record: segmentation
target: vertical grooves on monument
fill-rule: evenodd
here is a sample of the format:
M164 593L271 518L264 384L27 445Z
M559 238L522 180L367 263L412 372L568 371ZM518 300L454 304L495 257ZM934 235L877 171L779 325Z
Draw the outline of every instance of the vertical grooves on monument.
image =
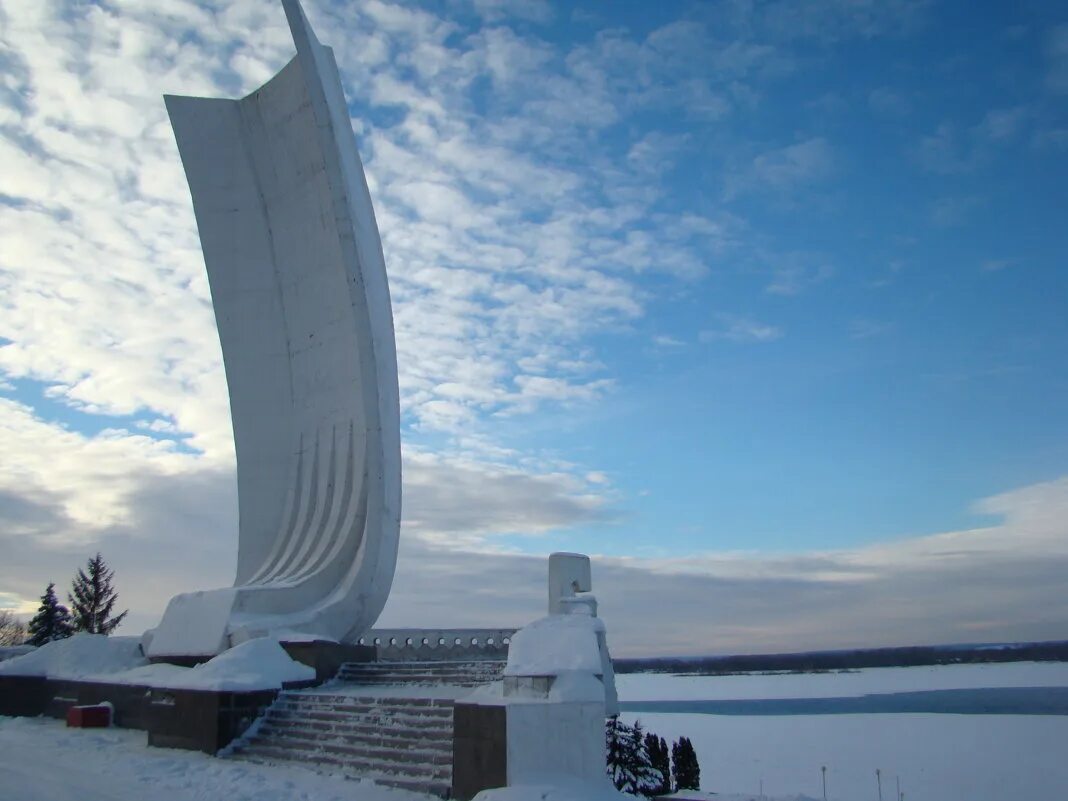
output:
M318 499L318 488L320 468L320 445L318 433L316 431L312 468L302 488L302 502L293 522L277 540L278 545L272 560L264 572L260 583L270 583L275 579L281 567L289 557L293 547L307 527L310 516L314 514Z
M316 433L313 469L307 495L308 503L303 515L299 528L291 533L287 546L266 579L272 583L284 579L295 553L306 538L322 502L322 496L324 492L322 477L323 472L321 438L320 433L317 429Z
M337 441L336 424L331 427L331 439L329 457L329 463L324 482L325 496L323 503L319 507L309 529L308 535L304 537L298 550L285 566L285 573L280 577L291 581L297 578L320 542L330 522L335 517L335 489L337 482Z
M362 520L358 523L353 519L359 508L361 502L353 503L353 491L355 484L355 467L354 424L350 423L347 440L345 472L345 491L340 502L335 508L329 529L330 533L320 544L310 563L302 573L294 578L301 579L318 572L333 561L340 549L349 538L354 525L362 525Z
M287 502L282 518L285 522L283 528L276 532L272 549L256 573L247 583L251 584L263 583L265 573L269 570L282 546L282 536L285 531L291 531L295 527L300 508L303 502L304 449L303 442L303 434L298 438L298 447L296 457L295 476L287 493Z
M326 555L325 564L335 565L346 573L358 568L357 557L363 545L367 530L368 511L368 496L367 467L366 462L361 467L362 478L359 484L359 494L357 502L350 507L350 513L341 529L341 534L330 553Z

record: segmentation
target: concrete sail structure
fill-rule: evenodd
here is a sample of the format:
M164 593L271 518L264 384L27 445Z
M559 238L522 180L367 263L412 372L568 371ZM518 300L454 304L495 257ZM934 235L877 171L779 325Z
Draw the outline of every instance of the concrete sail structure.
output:
M224 357L237 455L240 522L237 574L233 588L179 595L172 599L159 627L145 636L146 654L155 658L213 655L248 638L268 634L352 642L374 623L387 599L396 563L401 499L398 379L391 305L380 239L333 52L318 42L297 0L282 0L298 54L273 78L243 100L167 96L166 102L192 195Z

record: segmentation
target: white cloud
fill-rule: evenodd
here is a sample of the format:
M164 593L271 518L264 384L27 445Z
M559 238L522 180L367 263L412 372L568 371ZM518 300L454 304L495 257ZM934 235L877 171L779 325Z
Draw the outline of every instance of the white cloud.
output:
M780 338L784 334L781 328L739 315L721 313L714 316L718 325L714 328L702 330L699 335L700 341L705 342L726 341L738 343L759 343L770 342Z
M928 3L924 0L821 0L800 4L784 0L754 6L750 12L773 35L781 40L812 39L828 44L845 39L857 38L868 39L884 36L899 36L912 32L925 23Z
M977 154L965 143L956 127L949 123L941 123L934 133L921 137L916 152L916 157L921 167L930 172L942 174L966 173L977 167Z
M1016 137L1020 130L1029 112L1027 106L1015 106L1017 107L993 109L987 112L983 119L976 128L978 134L993 142L1006 142Z
M1044 128L1036 131L1032 141L1033 145L1038 148L1045 149L1064 150L1068 149L1068 128Z
M972 213L984 204L984 199L978 196L970 195L939 198L932 202L929 208L929 218L932 224L939 227L951 227L965 224Z
M1064 638L1068 604L1063 592L1063 574L1068 565L1068 545L1062 525L1068 514L1068 477L995 496L977 504L978 511L1004 517L1001 523L985 528L898 540L849 550L788 554L691 554L670 559L594 559L594 583L613 648L616 654L688 654L774 651L936 643ZM545 564L542 558L428 551L413 546L404 556L429 562L442 581L438 591L455 598L466 619L490 626L506 618L515 626L540 613ZM436 607L424 599L415 572L401 571L383 621L390 625L420 625L424 619L448 624L457 607ZM466 586L478 586L478 596L464 595ZM482 599L500 599L488 609Z
M734 172L727 182L728 196L749 191L761 191L787 194L799 187L828 178L833 168L834 162L833 151L826 139L822 137L814 137L790 145L765 151L755 156L747 166Z
M869 92L867 100L870 109L877 114L889 117L901 117L907 115L911 110L911 105L907 98L899 92L888 87L879 87Z
M638 157L631 171L573 159L572 144L589 127L621 118L644 102L623 77L635 56L654 74L672 67L651 42L610 37L567 54L500 24L467 35L457 24L425 11L371 1L343 15L309 3L308 13L337 54L349 94L359 106L399 111L397 122L376 127L373 113L359 115L358 127L392 278L405 415L422 431L484 425L495 413L538 410L540 404L594 399L609 385L595 356L554 371L588 334L637 318L645 308L635 277L654 270L692 280L707 273L706 256L730 243L721 221L659 212L661 191L648 176L652 139L627 145ZM51 385L50 395L87 413L152 414L188 434L188 445L216 463L232 458L223 372L187 189L160 96L165 90L204 95L242 95L286 62L292 48L280 9L244 1L210 12L177 0L157 7L18 6L3 34L11 60L11 125L0 135L1 193L14 200L0 207L2 316L0 370ZM472 113L474 85L488 78L502 113L486 118ZM537 382L526 380L521 362L549 356ZM490 16L537 11L484 2L478 8ZM654 144L670 159L671 138Z
M929 172L941 175L952 175L969 173L988 163L998 152L998 148L1003 148L1011 144L1018 138L1032 112L1027 104L1012 107L994 108L986 112L978 123L968 128L948 122L941 123L933 133L921 137L914 151L914 158L922 168Z
M1002 258L998 259L988 259L983 261L980 268L985 272L998 272L1015 266L1019 264L1019 260L1012 258Z
M472 0L473 5L479 14L490 21L499 21L512 16L533 22L544 23L550 22L554 17L554 11L551 5L545 0Z
M883 336L893 331L895 327L893 323L864 318L857 318L849 322L849 335L852 339L863 340Z
M1068 24L1061 24L1053 27L1047 32L1044 51L1047 67L1046 84L1049 89L1056 93L1068 93Z
M974 505L977 512L1002 518L989 527L889 541L851 549L790 553L701 553L654 559L594 557L595 588L616 654L747 652L960 641L1063 638L1068 605L1062 589L1068 554L1063 521L1068 518L1067 477L993 496ZM87 439L34 419L24 410L16 410L23 429L3 432L24 456L0 473L0 550L5 556L0 586L3 605L29 613L49 580L57 583L61 596L75 570L98 549L116 570L121 606L132 609L126 631L133 634L156 623L168 599L177 592L230 584L236 551L236 494L232 467L217 469L141 438L114 434ZM617 517L609 478L596 471L508 464L516 455L501 451L502 463L482 456L449 455L406 449L404 519L398 574L381 626L518 626L543 613L545 557L500 552L498 536L509 533L528 537L534 551L538 536L572 526L603 526L607 535L629 524ZM70 462L57 471L45 468L56 460Z
M99 529L126 522L131 514L129 499L146 474L162 478L174 478L204 470L211 461L176 449L174 443L128 432L106 430L95 436L89 436L65 429L36 417L28 407L6 399L0 399L0 431L5 447L5 457L0 472L0 492L6 493L2 511L7 514L18 507L20 496L33 509L47 501L49 526L38 527L35 517L27 521L9 520L7 530L27 535L42 536L55 543L71 543L86 539Z
M797 295L806 289L831 279L835 273L833 266L817 256L793 252L780 255L774 258L775 265L772 269L772 279L765 288L768 293L776 295L789 296Z

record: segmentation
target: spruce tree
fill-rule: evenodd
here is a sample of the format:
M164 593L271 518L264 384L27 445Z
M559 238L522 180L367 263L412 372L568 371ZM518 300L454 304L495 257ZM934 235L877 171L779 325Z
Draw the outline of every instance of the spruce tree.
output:
M660 736L659 741L659 748L660 760L658 767L662 770L664 777L663 792L668 795L675 790L672 780L670 754L670 750L664 738Z
M674 781L676 790L686 789L695 790L700 790L700 769L695 751L689 739L681 736L678 741L672 745L672 754Z
M662 774L653 766L640 721L636 721L629 733L630 746L629 752L633 760L632 772L634 777L633 789L626 791L649 797L658 793L663 780Z
M645 737L646 747L652 767L660 773L661 781L655 792L656 795L666 795L672 792L671 779L670 754L665 740L650 732Z
M606 770L617 790L624 792L631 792L634 785L634 778L632 768L634 760L630 753L630 728L619 721L617 716L611 716L606 721Z
M54 590L55 584L50 582L41 598L41 603L37 612L29 624L28 630L30 637L27 644L40 646L52 641L69 637L73 633L68 608L59 603Z
M108 568L99 552L87 562L88 575L80 568L72 586L72 592L69 596L72 614L74 631L108 635L118 626L129 611L127 610L114 617L110 616L119 595L112 586L114 571Z

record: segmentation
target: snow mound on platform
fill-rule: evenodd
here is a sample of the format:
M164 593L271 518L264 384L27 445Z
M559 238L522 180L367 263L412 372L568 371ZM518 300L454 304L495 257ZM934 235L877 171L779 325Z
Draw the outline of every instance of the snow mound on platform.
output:
M18 645L14 646L8 646L0 647L0 662L10 660L34 651L37 646L29 645Z
M161 689L176 689L243 692L282 688L284 684L315 680L315 670L291 659L278 642L271 638L258 638L243 643L202 664L189 668L166 664L145 665L119 674L94 676L91 680L151 687Z
M144 686L158 688L223 691L255 691L281 688L283 684L315 680L315 670L291 659L275 639L267 638L253 639L231 649L202 664L189 668L166 664L149 664L142 654L137 637L107 637L103 635L77 634L69 638L49 643L27 654L0 663L0 675L40 676L49 678Z
M259 638L247 641L189 670L181 680L181 688L215 690L242 691L279 688L285 683L315 680L315 669L292 660L276 640L269 638Z
M603 673L597 635L604 632L604 625L601 619L579 614L551 615L535 621L513 634L504 675L525 676L556 675L565 671L583 671L598 675Z
M137 637L108 637L104 635L80 633L67 638L48 643L27 654L0 663L0 675L41 676L57 679L78 679L89 675L114 673L145 665L147 661L142 654Z

